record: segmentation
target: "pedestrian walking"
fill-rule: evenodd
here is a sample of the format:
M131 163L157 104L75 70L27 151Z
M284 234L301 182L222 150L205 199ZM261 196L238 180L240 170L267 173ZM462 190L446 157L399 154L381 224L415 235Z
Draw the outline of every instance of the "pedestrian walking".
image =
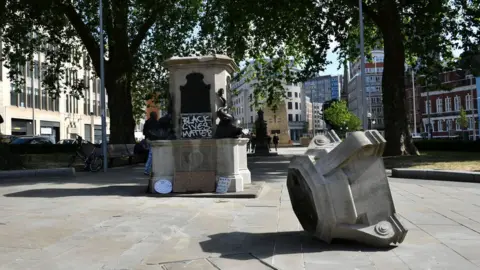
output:
M155 138L154 131L159 128L158 127L158 116L156 112L151 112L150 114L150 118L145 122L143 130L143 134L148 142L153 139ZM152 152L151 147L149 142L148 144L148 155L147 160L145 164L144 174L146 175L150 175L151 174L152 162Z
M275 151L277 151L278 144L279 142L279 138L277 134L274 134L273 140L274 148L275 146Z
M256 142L256 135L254 134L252 134L251 139L251 152L253 153L255 152Z

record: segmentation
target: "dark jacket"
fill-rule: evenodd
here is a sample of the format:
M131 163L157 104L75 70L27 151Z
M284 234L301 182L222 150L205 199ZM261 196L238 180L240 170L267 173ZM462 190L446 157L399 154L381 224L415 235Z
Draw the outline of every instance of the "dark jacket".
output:
M279 137L275 135L273 138L273 142L274 144L278 144L279 140Z
M145 138L150 140L154 139L154 135L153 130L154 132L157 128L158 130L158 124L157 115L155 112L151 112L150 114L150 118L145 122L143 129L143 134L145 137Z

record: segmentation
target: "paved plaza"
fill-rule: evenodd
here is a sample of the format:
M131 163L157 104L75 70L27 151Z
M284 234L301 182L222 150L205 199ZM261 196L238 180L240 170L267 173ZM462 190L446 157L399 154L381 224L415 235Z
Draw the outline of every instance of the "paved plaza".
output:
M107 173L81 173L73 179L34 179L0 182L0 223L0 269L69 269L135 269L142 270L191 269L206 270L225 269L230 270L285 269L289 270L364 269L457 269L461 270L480 269L480 184L401 179L389 179L397 211L409 231L405 240L400 246L387 249L375 249L352 243L338 241L328 245L313 239L303 232L292 210L285 182L289 156L281 155L277 157L248 158L253 180L266 182L259 199L159 198L145 196L147 180L142 174L142 167L116 168ZM301 154L304 148L280 149L280 154Z

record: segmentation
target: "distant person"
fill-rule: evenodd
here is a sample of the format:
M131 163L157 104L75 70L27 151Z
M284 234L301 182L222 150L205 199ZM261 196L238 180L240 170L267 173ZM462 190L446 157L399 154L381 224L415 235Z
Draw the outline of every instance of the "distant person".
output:
M145 138L135 144L134 149L134 154L137 155L142 156L142 160L146 163L148 159L149 153L149 145Z
M270 151L271 147L272 139L273 138L269 135L268 134L266 139L267 139L268 150Z
M150 118L145 122L143 130L143 134L145 137L147 142L156 138L155 137L154 131L158 128L158 116L156 112L151 112L150 114ZM146 175L150 175L151 171L152 163L152 152L151 147L149 142L148 144L148 155L147 160L145 164L144 174Z
M254 134L252 134L251 139L251 152L253 153L255 152L256 144L256 135Z
M277 134L274 134L273 140L274 148L275 146L275 151L279 151L277 149L279 141L279 138Z
M251 136L248 136L248 140L249 139L247 143L247 153L250 152L251 144Z

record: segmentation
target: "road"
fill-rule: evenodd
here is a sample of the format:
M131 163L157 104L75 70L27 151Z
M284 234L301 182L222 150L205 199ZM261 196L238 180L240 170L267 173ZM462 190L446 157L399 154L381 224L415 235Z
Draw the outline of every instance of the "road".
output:
M389 179L397 211L409 232L403 244L389 249L375 249L352 243L338 242L328 245L314 239L303 232L292 210L285 184L289 156L266 158L250 158L249 163L253 181L267 181L259 199L155 198L144 196L146 181L141 167L111 169L107 174L81 174L75 179L40 179L18 182L4 182L0 187L0 269L83 269L135 269L139 270L174 269L293 269L463 269L480 269L480 184L457 183L404 179ZM279 149L281 155L300 154L304 149Z

